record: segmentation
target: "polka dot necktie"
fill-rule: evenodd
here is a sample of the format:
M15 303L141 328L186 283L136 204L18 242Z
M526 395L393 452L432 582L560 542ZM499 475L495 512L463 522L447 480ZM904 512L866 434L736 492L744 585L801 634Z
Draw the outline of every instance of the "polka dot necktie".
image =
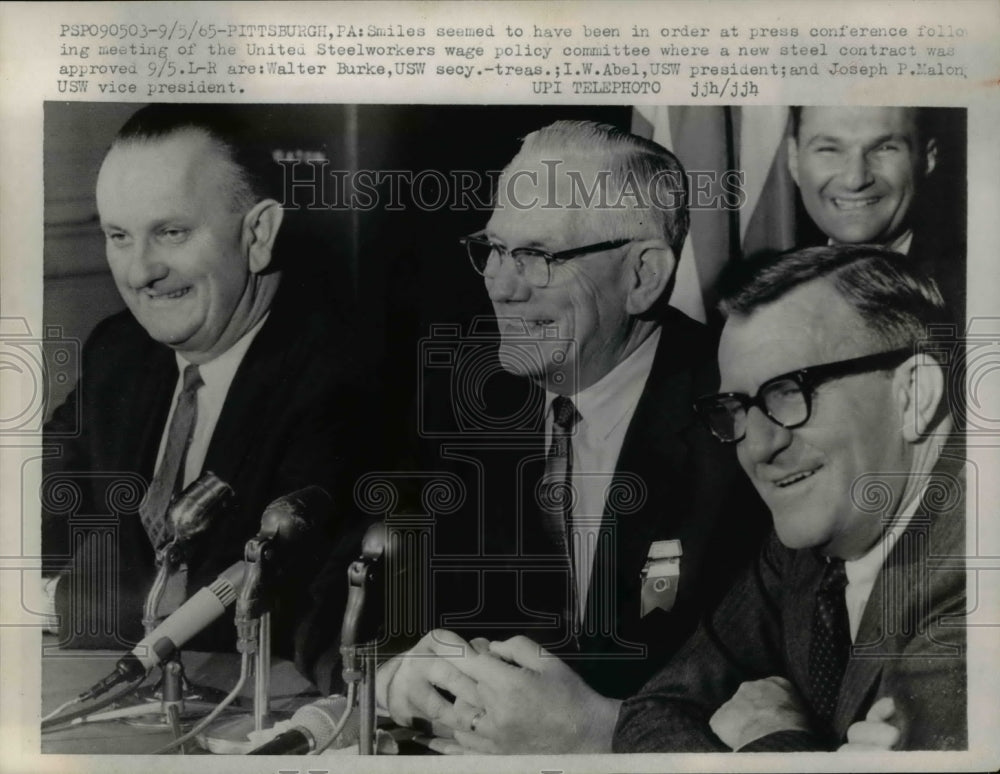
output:
M166 518L167 509L171 501L181 488L187 451L191 441L197 417L197 390L204 384L197 365L188 365L184 371L182 389L178 396L169 426L164 453L145 498L139 509L140 519L153 547L157 549L172 536L173 530Z
M547 456L544 478L539 492L542 507L543 527L555 548L556 552L564 558L568 582L568 591L564 613L575 641L578 628L577 591L569 523L575 499L572 483L572 447L571 440L573 428L581 418L572 401L564 396L557 396L552 403L553 418L552 437Z
M809 675L810 691L816 713L824 722L831 723L836 708L841 684L848 661L852 644L844 591L848 582L843 559L830 559L827 564L817 592L811 632L812 636L809 651Z

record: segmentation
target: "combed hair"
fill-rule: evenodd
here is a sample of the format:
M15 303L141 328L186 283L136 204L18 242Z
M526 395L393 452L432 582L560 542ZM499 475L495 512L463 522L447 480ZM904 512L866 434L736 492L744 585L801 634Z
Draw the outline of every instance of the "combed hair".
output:
M918 141L922 143L928 139L931 133L931 111L925 108L913 107L915 114L915 123ZM789 106L790 120L790 135L798 141L801 124L802 110L806 107L813 107L811 106Z
M515 161L528 156L535 158L561 160L571 157L605 159L610 173L603 201L617 203L621 197L622 208L606 210L612 233L605 233L605 239L663 237L679 259L688 231L689 222L686 174L679 160L669 151L658 144L608 124L585 121L564 121L554 123L526 135ZM585 185L593 186L596 181L583 181ZM631 192L639 192L640 201Z
M275 165L267 149L249 141L246 135L253 122L241 106L173 103L169 104L151 104L138 111L120 128L111 147L160 140L184 131L200 131L207 135L231 167L231 206L235 212L244 212L263 199L271 198Z
M926 338L928 325L949 324L951 317L936 282L930 277L912 267L912 261L905 256L879 246L839 244L766 255L732 264L719 280L720 308L724 315L748 315L760 307L776 301L799 286L818 278L828 278L841 295L858 313L874 338L890 348L902 348L914 345Z

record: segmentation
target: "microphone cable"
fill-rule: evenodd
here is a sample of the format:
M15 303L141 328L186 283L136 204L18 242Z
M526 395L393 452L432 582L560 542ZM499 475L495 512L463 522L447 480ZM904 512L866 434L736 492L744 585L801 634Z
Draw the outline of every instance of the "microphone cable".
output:
M150 753L154 755L161 754L168 752L182 745L194 737L203 730L219 716L238 696L246 682L249 671L251 654L244 652L241 659L241 669L240 676L236 684L227 696L207 715L186 733Z
M354 709L355 699L357 684L352 682L347 685L346 704L344 711L333 732L329 735L329 739L320 747L310 753L312 755L318 755L324 752L341 733L344 729Z
M82 694L66 702L57 709L43 718L40 725L42 733L92 714L122 699L137 689L148 678L148 673L143 675L117 692L101 698L90 706L62 715L56 715L69 707L82 701Z

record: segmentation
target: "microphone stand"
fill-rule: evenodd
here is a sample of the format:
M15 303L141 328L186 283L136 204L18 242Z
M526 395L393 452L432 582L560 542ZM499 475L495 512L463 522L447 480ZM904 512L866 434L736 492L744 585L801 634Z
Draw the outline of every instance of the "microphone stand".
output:
M254 731L261 731L269 716L270 653L270 614L265 608L260 593L264 574L270 569L269 562L273 555L270 545L271 538L260 539L259 535L246 543L244 559L247 565L241 592L236 602L235 620L237 631L237 651L254 655L254 686L253 709Z
M249 739L251 731L260 731L273 724L270 707L271 617L265 603L266 591L274 557L275 535L262 537L258 535L247 542L244 554L246 567L240 593L236 601L237 650L242 654L253 656L254 690L252 715L225 721L208 728L197 738L200 744L213 753L227 754L247 752L255 746Z
M377 570L385 553L387 536L384 523L376 523L364 536L361 557L350 564L347 573L349 590L341 637L341 652L343 663L343 679L348 688L360 685L360 689L356 691L359 705L359 755L376 755L375 741L376 707L375 693L376 647L373 643L359 645L356 641L367 590L375 581Z
M232 488L210 471L205 471L170 504L166 516L172 528L173 539L156 550L155 559L157 573L144 604L142 622L146 636L150 635L165 617L160 610L165 594L171 583L185 585L186 577L177 576L184 562L187 546L190 540L207 529L213 516L228 507L234 496ZM160 665L162 675L159 684L138 694L140 702L157 705L161 715L152 725L177 728L181 717L199 717L209 713L225 693L192 684L186 679L179 649ZM150 721L135 717L131 722L137 725L149 725ZM141 713L136 707L136 716L157 713L151 709L149 713ZM187 588L180 588L182 598Z
M166 727L178 732L181 719L188 720L205 715L213 709L215 704L208 700L207 693L212 690L194 686L187 680L179 650L175 650L171 656L160 665L161 678L158 684L139 691L136 696L139 703L134 707L134 714L125 719L129 724L146 727ZM160 614L160 607L167 588L183 561L183 539L176 537L156 551L157 574L144 603L142 623L147 637L166 617Z

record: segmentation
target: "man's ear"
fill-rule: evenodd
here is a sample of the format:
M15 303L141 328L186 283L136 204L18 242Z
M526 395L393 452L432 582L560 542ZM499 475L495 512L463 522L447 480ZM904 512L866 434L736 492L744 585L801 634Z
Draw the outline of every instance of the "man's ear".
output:
M628 278L630 283L626 300L626 312L632 315L640 315L650 310L669 286L675 270L677 261L673 251L660 238L635 242L631 246L629 258L631 262Z
M936 166L938 149L936 140L933 138L927 141L924 152L924 175L928 175L934 170Z
M255 274L263 272L271 263L273 247L282 222L284 213L280 204L272 199L266 199L259 202L243 217L243 248L248 257L250 271Z
M939 362L929 355L921 353L913 356L906 361L897 369L893 379L893 389L897 404L904 439L911 443L919 441L933 423L938 414L945 396L945 372Z
M799 185L798 150L798 143L795 137L790 135L786 138L787 150L787 163L789 173L796 185Z

